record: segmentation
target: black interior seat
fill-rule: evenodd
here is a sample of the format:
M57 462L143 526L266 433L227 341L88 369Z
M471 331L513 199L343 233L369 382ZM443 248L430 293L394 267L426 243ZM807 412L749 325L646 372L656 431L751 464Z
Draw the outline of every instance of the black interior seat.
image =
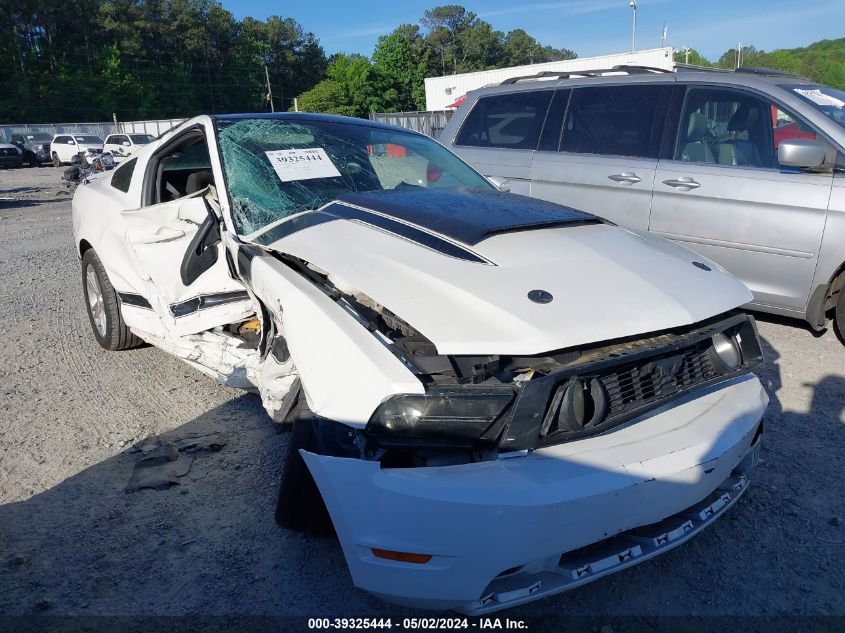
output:
M186 179L185 194L189 195L200 191L208 186L214 184L213 174L211 170L204 170L191 173Z

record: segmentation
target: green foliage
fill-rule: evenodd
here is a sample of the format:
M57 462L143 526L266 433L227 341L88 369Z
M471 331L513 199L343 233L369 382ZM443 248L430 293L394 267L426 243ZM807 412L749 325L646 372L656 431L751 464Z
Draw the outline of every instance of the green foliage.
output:
M753 46L742 47L741 64L746 67L761 67L780 70L808 78L812 80L845 91L845 37L834 40L822 40L802 48L782 49L766 52ZM735 69L737 62L737 49L729 49L723 53L715 63L711 63L695 50L691 50L690 63L730 69ZM675 61L684 62L684 51L676 51Z
M424 80L428 63L428 52L425 42L416 25L405 24L398 27L388 35L380 37L373 53L373 63L383 110L388 111L410 111L423 110L425 106Z
M120 120L190 116L198 113L267 110L264 64L268 67L276 109L286 109L296 95L315 86L326 75L327 59L314 34L307 33L292 19L273 16L263 21L247 18L239 22L216 0L9 0L0 3L0 122L48 122L110 120L115 113Z
M264 69L268 70L275 110L291 109L294 97L300 95L300 109L364 116L375 110L419 110L425 108L424 77L573 58L574 52L542 45L520 28L504 34L460 5L438 6L424 12L418 25L404 23L378 41L371 61L364 56L339 54L328 60L315 35L304 31L293 19L275 16L262 20L247 17L239 21L216 0L2 0L0 4L0 122L51 122L111 120L113 113L119 120L182 117L203 113L269 110Z
M700 66L712 66L713 64L703 56L695 49L689 49L688 55L685 50L675 51L674 56L674 61L677 63L687 63Z
M364 116L373 111L412 111L425 109L424 77L576 58L576 54L568 49L559 49L542 45L520 28L504 34L460 5L444 5L425 11L419 25L403 24L387 35L380 37L373 53L371 66L360 56L337 55L330 60L328 75L333 84L320 86L301 96L300 109L314 109L321 112L354 112L356 116Z
M351 116L357 116L353 106L346 104L346 95L342 86L334 80L327 79L318 83L315 87L299 96L298 100L300 109L304 111Z

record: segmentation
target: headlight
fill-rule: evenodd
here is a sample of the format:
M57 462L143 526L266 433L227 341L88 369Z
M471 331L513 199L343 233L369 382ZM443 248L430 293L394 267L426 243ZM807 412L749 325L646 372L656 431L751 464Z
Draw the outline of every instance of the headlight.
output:
M508 388L494 389L467 387L432 391L425 394L402 394L391 397L380 405L366 426L366 434L380 439L383 444L404 445L427 444L431 445L470 446L482 440L494 441L498 433L498 420L514 398L514 391Z
M742 363L742 352L737 337L729 332L722 332L715 334L712 338L711 359L713 360L716 367L726 371L730 371L738 368Z

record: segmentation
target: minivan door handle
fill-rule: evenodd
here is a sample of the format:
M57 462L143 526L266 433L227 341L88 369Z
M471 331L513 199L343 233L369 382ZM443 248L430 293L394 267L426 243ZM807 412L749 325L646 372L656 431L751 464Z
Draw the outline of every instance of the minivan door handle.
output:
M700 183L696 182L692 177L683 176L676 179L663 180L663 183L671 187L687 191L700 187Z
M620 174L616 174L608 176L608 178L616 182L626 185L630 185L641 182L641 178L635 174L631 172L623 172Z

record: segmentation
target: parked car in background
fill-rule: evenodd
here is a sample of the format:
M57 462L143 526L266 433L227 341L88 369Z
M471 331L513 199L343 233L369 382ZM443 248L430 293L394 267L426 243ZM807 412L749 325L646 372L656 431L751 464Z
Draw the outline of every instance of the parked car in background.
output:
M146 340L229 386L257 390L268 415L293 424L275 518L284 528L322 533L335 529L356 585L388 600L421 607L483 613L552 595L657 556L701 532L732 506L748 487L747 474L757 461L767 396L753 370L762 355L753 319L736 308L752 299L749 291L716 264L674 243L556 204L501 192L442 145L420 134L359 119L300 113L195 116L140 150L115 169L79 184L72 202L74 243L80 258L83 295L94 338L106 350L125 350Z
M19 147L13 144L0 143L0 168L17 168L22 166L23 162L23 154Z
M617 223L664 236L691 248L722 265L752 290L754 309L804 319L819 330L833 317L844 336L845 332L845 93L801 78L763 69L741 69L735 72L681 68L675 73L635 67L619 67L613 71L560 75L550 81L537 81L538 77L510 79L498 87L472 92L441 134L441 141L486 175L509 181L510 190L596 213Z
M71 164L74 157L81 153L91 156L103 153L103 139L95 135L85 134L56 134L50 145L50 154L54 166L58 167L64 164Z
M122 133L118 134L112 134L106 137L103 147L103 152L110 152L113 156L116 162L120 162L126 157L134 153L140 148L153 141L154 137L148 134L132 133Z
M31 166L37 166L51 162L50 149L50 145L54 135L43 132L29 132L27 133L16 133L11 136L11 143L15 145L21 149L23 156L23 162Z

